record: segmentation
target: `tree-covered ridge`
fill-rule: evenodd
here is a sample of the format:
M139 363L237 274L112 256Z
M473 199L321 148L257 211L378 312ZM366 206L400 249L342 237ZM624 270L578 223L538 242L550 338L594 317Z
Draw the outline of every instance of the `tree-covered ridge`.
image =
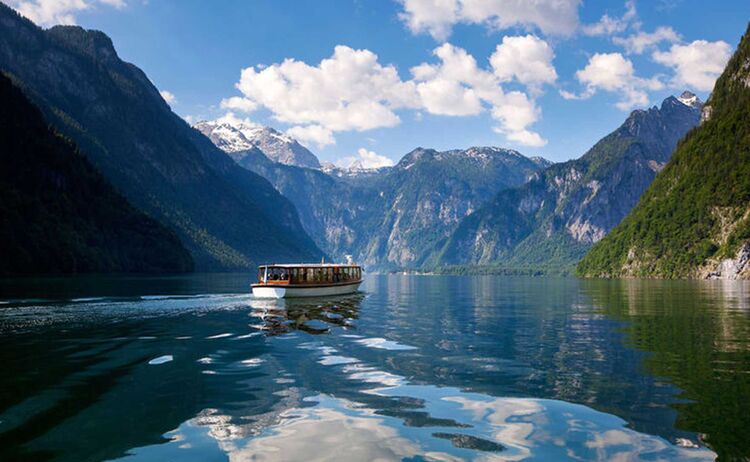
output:
M634 111L619 128L599 141L581 158L551 166L520 187L499 192L490 202L463 220L440 251L437 264L452 271L513 272L534 273L538 272L559 273L573 272L578 261L593 243L601 239L627 214L667 160L679 139L699 122L699 109L685 104L670 96L658 107Z
M0 274L78 273L89 272L183 272L192 270L193 262L188 252L181 244L175 233L131 206L77 150L72 143L49 129L41 114L8 78L0 73L0 212Z
M624 276L677 278L698 277L750 277L750 265L746 264L750 234L750 27L717 83L705 107L703 122L680 142L671 160L626 219L588 253L578 266L578 273L583 276L612 277Z
M136 207L173 228L191 254L198 270L244 270L262 262L283 260L318 261L323 255L303 229L294 206L273 188L267 180L240 167L202 135L173 113L145 74L135 66L119 59L110 39L103 33L72 26L56 26L44 31L0 3L0 70L11 76L59 132L75 141L95 167Z

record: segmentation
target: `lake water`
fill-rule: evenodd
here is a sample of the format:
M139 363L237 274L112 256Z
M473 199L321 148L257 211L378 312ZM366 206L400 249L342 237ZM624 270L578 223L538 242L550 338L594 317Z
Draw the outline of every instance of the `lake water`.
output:
M0 460L186 460L190 461L303 460L705 460L750 458L750 284L732 282L584 281L573 279L492 277L368 276L362 294L342 298L289 301L257 301L247 294L249 275L194 275L157 278L88 278L0 281Z

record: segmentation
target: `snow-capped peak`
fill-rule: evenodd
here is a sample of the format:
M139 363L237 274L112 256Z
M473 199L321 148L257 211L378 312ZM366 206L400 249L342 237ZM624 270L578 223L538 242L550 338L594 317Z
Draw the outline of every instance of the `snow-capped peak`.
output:
M193 126L206 136L218 147L228 153L234 153L243 151L253 148L253 143L251 142L252 134L261 127L247 119L241 119L230 113L225 116L211 121L200 121Z
M320 164L316 156L293 138L272 128L258 125L246 119L240 119L230 113L223 117L212 121L202 121L193 126L205 135L218 147L228 153L236 153L248 150L254 147L260 149L267 157L276 162L285 164L311 168L319 168Z
M700 108L702 105L702 103L698 96L689 91L685 91L676 99L683 104L689 107L696 108Z

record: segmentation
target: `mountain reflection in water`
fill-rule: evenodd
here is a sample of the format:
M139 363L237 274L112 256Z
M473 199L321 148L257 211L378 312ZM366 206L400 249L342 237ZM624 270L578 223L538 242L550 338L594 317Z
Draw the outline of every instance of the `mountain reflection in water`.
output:
M223 278L219 289L197 275L168 281L171 295L160 295L156 280L129 281L129 289L101 289L101 279L87 286L79 280L62 290L59 281L42 281L21 293L3 294L0 282L0 358L6 370L0 377L0 459L5 460L286 460L713 460L717 453L729 459L750 456L743 434L749 423L748 285L687 282L596 281L497 277L370 276L362 294L345 298L269 301L243 295L247 278L234 274ZM44 298L45 288L52 283L65 300Z

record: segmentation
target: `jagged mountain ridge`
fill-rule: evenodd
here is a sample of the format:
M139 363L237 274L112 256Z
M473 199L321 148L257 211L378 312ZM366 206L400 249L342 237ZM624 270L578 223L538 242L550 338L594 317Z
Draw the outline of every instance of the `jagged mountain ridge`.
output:
M72 26L57 26L43 30L0 3L0 69L9 75L40 108L48 121L78 144L90 160L133 205L175 229L183 243L189 249L198 270L250 269L261 261L272 259L318 260L322 254L304 232L294 207L263 178L237 166L235 162L171 111L144 73L135 66L120 60L111 41L105 34Z
M273 161L288 165L311 168L320 168L320 163L317 157L308 149L300 144L297 140L270 127L265 127L249 124L241 120L227 121L219 119L211 121L200 121L193 126L209 138L215 145L237 160L241 159L247 151L257 148Z
M391 169L384 175L372 177L371 186L385 198L384 215L376 238L371 239L364 255L366 261L381 261L392 266L410 268L422 267L433 258L434 248L446 239L461 219L478 208L500 190L525 183L540 168L537 163L513 150L491 147L474 147L464 150L437 151L432 149L418 148L407 154Z
M750 24L703 109L701 125L686 136L680 143L670 161L632 211L612 233L592 248L578 266L577 271L581 276L750 279Z
M495 265L516 269L570 271L591 245L604 237L627 214L669 158L678 140L700 121L700 103L687 91L682 97L686 102L674 97L665 98L660 107L633 111L621 127L601 140L581 158L549 167L520 188L502 191L484 207L463 219L439 254L436 265L463 265L476 266Z
M0 74L0 206L0 274L46 274L106 272L184 272L193 270L192 259L174 232L132 207L77 150L73 144L50 130L39 111L8 78Z
M318 170L280 164L255 151L245 151L237 160L240 165L262 175L295 204L307 231L326 252L338 259L349 253L372 269L418 268L432 257L433 249L465 215L474 210L501 189L522 184L548 162L542 159L528 159L516 151L497 148L475 147L465 150L440 151L419 148L407 153L396 166L364 171L325 168Z

